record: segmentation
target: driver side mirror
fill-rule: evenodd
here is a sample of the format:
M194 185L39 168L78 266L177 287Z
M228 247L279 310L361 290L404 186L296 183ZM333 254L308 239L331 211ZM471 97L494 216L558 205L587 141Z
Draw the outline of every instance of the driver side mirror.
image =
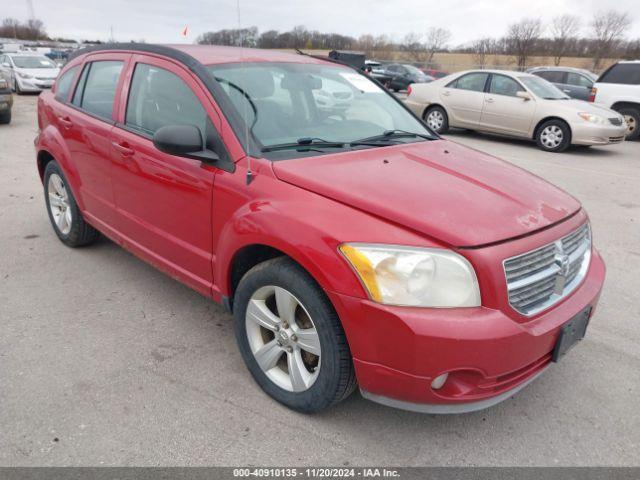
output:
M172 125L162 127L157 130L153 137L153 145L160 151L172 155L184 157L205 162L216 162L219 158L215 152L206 149L200 129L192 125Z
M532 98L529 92L523 91L518 91L516 94L516 96L526 101L528 101L532 99Z

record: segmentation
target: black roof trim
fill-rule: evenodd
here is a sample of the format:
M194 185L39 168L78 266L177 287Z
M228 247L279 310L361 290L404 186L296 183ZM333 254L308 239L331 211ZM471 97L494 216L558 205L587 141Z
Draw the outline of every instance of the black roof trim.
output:
M214 77L205 66L191 55L175 48L167 46L131 42L133 43L108 43L80 49L71 54L68 59L68 62L79 56L101 51L119 51L133 53L148 53L166 57L181 63L199 78L217 102L246 154L256 157L262 156L257 141L250 135L248 145L243 145L242 139L246 137L244 122L237 112L230 100Z

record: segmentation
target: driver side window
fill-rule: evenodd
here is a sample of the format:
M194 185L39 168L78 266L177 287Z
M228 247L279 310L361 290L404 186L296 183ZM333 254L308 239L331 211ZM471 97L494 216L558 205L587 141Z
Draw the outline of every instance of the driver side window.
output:
M520 84L515 80L511 78L504 75L500 75L494 74L492 76L491 83L489 91L494 94L508 96L517 96L517 93L524 90Z

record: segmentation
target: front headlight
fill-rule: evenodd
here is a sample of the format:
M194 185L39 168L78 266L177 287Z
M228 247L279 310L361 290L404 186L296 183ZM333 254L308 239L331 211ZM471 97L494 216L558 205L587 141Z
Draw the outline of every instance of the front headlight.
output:
M605 118L595 114L591 114L586 112L582 112L577 114L583 119L589 122L599 124L605 124L608 122Z
M429 307L478 307L481 303L478 282L473 268L465 258L450 250L377 244L350 243L341 245L339 249L351 265L363 284L371 299L379 303L391 305Z
M29 74L17 71L16 74L20 77L25 79L29 79L33 77Z

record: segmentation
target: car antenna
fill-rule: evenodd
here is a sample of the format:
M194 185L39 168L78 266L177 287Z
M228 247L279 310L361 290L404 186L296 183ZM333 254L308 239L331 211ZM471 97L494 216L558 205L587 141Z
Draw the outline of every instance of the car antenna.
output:
M251 166L251 153L249 150L249 127L247 121L247 116L248 114L246 102L245 101L244 112L245 136L245 151L247 155L247 162L246 185L249 186L252 182L254 178ZM241 17L240 0L237 0L237 10L238 26L240 49L240 62L244 70L244 41L243 34Z

